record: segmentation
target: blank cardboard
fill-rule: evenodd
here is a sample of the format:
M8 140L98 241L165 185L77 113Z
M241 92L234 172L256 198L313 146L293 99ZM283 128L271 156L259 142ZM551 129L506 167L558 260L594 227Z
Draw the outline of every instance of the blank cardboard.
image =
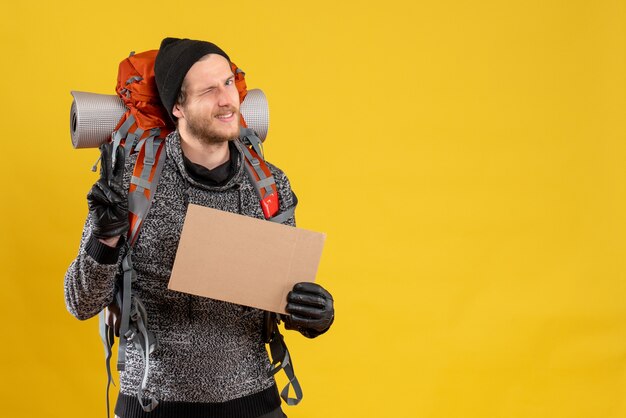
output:
M286 296L296 283L304 281L314 282L325 239L325 234L288 226L196 205L189 204L168 288L174 290L285 314Z

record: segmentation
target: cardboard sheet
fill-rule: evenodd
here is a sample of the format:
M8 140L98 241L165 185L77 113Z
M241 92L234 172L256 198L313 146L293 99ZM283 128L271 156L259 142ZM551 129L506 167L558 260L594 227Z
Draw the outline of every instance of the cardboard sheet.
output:
M306 230L190 204L187 213L168 288L174 290L285 314L286 297L294 284L303 281L314 282L325 239L325 234Z

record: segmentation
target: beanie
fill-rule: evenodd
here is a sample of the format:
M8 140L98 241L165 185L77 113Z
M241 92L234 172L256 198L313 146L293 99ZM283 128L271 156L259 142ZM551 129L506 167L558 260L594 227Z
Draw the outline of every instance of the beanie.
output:
M220 48L214 44L209 42L194 40L173 38L169 37L162 40L156 59L154 67L156 84L162 103L166 109L171 119L175 121L172 111L175 104L184 79L188 71L199 59L208 54L217 54L222 56L230 62L228 55Z

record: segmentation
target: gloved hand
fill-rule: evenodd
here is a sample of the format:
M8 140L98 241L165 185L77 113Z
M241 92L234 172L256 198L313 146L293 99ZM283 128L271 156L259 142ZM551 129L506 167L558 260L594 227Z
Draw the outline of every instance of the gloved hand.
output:
M285 328L297 330L307 337L313 338L326 332L330 327L334 320L334 314L333 299L330 293L318 284L307 282L296 283L293 289L287 296L287 302L286 310L289 315L283 316Z
M100 146L101 156L101 162L100 179L96 182L87 195L89 210L93 224L93 235L97 238L104 239L111 238L126 234L129 228L128 200L124 193L123 186L124 162L125 156L123 147L118 147L116 151L115 167L112 166L112 143L107 143Z

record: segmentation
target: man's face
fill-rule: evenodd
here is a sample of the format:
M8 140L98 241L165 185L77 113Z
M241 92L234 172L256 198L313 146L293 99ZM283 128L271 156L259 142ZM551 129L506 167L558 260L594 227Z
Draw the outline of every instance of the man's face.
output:
M239 97L229 62L221 55L209 54L194 64L187 73L183 82L186 98L184 104L176 104L172 112L178 119L179 128L186 130L204 143L217 143L235 139L239 134Z

